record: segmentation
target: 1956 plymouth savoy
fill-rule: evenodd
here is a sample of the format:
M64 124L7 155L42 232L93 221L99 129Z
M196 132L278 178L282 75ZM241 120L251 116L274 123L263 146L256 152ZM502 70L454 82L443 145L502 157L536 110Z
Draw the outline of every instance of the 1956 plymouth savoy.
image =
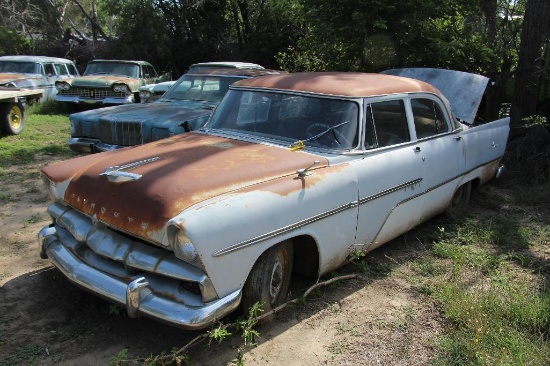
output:
M414 79L392 75L349 73L310 73L282 74L242 80L233 85L203 129L136 147L87 156L48 166L42 170L42 178L54 202L47 209L54 221L39 232L40 251L75 284L126 308L130 317L144 315L190 330L207 326L242 305L244 310L259 301L266 312L285 300L293 272L320 277L345 263L354 250L370 251L440 212L457 210L467 203L471 189L499 174L509 129L508 118L480 125L472 124L487 78L451 71L425 70ZM434 86L419 80L428 75L441 85L450 101Z
M154 68L150 63L143 61L113 60L101 60L100 59L89 62L82 76L71 80L59 81L54 84L58 92L55 98L56 101L69 103L97 105L122 104L139 102L139 88L144 85L157 83L163 81L168 81L171 77L171 73L166 73L159 76Z

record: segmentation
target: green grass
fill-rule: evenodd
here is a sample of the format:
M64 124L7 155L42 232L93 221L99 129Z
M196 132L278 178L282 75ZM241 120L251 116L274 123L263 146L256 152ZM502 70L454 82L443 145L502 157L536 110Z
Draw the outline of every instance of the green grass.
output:
M433 364L440 365L547 365L550 359L550 266L543 254L549 243L550 222L548 206L540 212L546 203L532 199L512 203L523 207L509 212L476 210L474 214L457 223L445 223L445 227L437 227L439 233L426 256L411 266L415 274L410 280L419 293L436 304L447 323L446 333L437 340L440 356ZM512 202L501 201L490 193L481 199L508 205ZM534 196L541 196L541 191L550 196L549 187L539 187L532 190ZM521 197L529 196L529 189L522 188ZM483 201L477 204L482 207L487 207ZM435 223L426 228L434 230ZM511 196L513 202L516 195L514 191Z
M56 110L50 103L43 106L35 106L27 108L27 115L25 127L23 131L20 135L10 136L0 136L0 143L0 176L5 176L5 168L11 165L32 163L40 155L46 155L59 158L70 158L78 155L68 148L67 140L70 136L69 127L69 120L67 114L61 114L62 110Z

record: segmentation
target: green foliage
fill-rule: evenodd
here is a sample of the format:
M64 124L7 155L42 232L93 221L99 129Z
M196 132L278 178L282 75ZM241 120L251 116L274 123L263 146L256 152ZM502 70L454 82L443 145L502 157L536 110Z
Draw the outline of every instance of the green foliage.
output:
M127 359L128 351L127 347L126 349L122 349L118 354L110 358L110 365L112 366L116 366L121 365L121 363Z
M219 325L219 326L211 330L209 333L210 343L212 340L216 340L220 345L227 337L233 335L227 329L227 328L221 325Z
M15 55L28 53L31 49L31 45L30 41L12 29L0 26L0 55L6 55L15 54Z

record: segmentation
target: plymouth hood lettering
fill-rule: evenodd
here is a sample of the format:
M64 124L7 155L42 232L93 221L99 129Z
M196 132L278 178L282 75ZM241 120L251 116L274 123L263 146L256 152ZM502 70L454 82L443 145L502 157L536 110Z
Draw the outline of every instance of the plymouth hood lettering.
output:
M188 133L138 147L95 155L93 160L88 156L45 167L42 172L55 183L71 179L65 194L65 200L69 205L91 217L96 215L99 220L127 232L149 240L162 229L167 221L190 206L211 198L283 176L296 176L296 171L310 165L317 160L321 162L315 166L328 166L328 161L322 157L303 152L292 152L287 149L194 133ZM123 183L116 183L116 176L125 176L129 169L140 179L134 181L131 177Z

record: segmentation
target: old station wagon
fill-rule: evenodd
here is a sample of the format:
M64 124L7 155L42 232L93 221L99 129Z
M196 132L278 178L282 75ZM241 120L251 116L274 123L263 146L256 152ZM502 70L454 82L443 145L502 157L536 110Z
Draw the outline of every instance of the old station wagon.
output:
M305 73L272 75L242 80L232 86L203 129L132 148L81 157L43 168L42 177L53 201L48 210L53 222L38 233L42 258L48 258L68 278L81 287L126 308L130 317L144 315L188 329L205 327L242 305L244 309L259 301L267 312L285 300L293 272L319 277L346 263L354 250L369 252L436 214L465 206L472 188L484 183L500 172L499 165L506 146L510 120L504 119L476 126L472 124L487 78L444 70L433 75L444 75L444 85L452 86L447 99L436 87L421 80L391 75L351 73Z
M55 82L63 80L68 80L73 78L79 76L78 70L73 62L67 59L61 58L41 56L0 56L0 87L18 88L31 89L29 90L38 89L44 90L40 101L53 99L57 91L55 87Z

